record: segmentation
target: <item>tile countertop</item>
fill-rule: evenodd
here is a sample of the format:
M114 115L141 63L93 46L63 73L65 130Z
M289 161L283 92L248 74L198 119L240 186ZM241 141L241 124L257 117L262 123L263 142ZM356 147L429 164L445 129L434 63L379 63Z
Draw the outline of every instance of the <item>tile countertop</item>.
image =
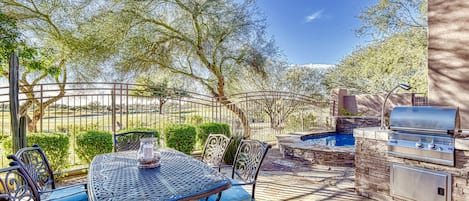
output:
M354 128L353 133L354 137L358 137L372 139L386 141L388 140L388 134L389 130L382 130L381 131L379 127L368 127L364 128ZM458 137L455 138L455 149L469 151L469 130L463 130L462 135Z

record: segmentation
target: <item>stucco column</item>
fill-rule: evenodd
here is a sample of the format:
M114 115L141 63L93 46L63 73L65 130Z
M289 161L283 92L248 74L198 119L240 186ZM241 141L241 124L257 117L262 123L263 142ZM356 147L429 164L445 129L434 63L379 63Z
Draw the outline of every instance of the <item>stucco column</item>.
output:
M459 107L461 119L461 128L469 128L469 1L465 0L428 0L429 46L428 52L429 78L429 100L431 105L452 106Z
M339 108L344 108L344 96L348 94L347 89L336 88L331 90L330 99L331 101L335 101L335 104L332 106L333 116L341 116L342 114L341 109Z

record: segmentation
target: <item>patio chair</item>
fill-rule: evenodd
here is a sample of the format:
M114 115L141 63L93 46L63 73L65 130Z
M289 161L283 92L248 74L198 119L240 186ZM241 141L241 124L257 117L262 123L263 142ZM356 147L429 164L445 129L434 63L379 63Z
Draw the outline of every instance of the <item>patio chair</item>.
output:
M66 186L58 188L56 186L53 172L47 158L42 150L39 145L36 144L31 147L26 147L19 150L15 155L10 155L6 157L12 159L25 169L28 174L35 185L40 196L40 200L56 200L65 201L69 200L82 201L88 200L87 188L86 184L82 183L73 185Z
M203 149L202 158L201 160L205 163L214 168L218 168L218 171L220 171L222 166L223 166L223 160L228 146L232 140L231 136L230 138L223 134L209 134L206 141Z
M205 200L213 201L217 200L226 201L241 201L254 200L255 196L255 190L257 177L261 166L264 159L268 151L271 147L271 145L265 143L257 140L242 140L239 145L237 151L232 168L232 172L231 179L232 187L228 189L217 195L212 195ZM242 186L245 185L252 185L252 190L250 195Z
M0 170L0 200L10 201L11 200L39 201L40 200L38 192L36 187L34 183L28 175L25 169L16 162L10 162L10 167L2 168Z
M138 150L140 145L140 139L143 138L148 138L155 137L155 132L151 131L130 131L128 132L114 134L114 150L115 152L132 150Z

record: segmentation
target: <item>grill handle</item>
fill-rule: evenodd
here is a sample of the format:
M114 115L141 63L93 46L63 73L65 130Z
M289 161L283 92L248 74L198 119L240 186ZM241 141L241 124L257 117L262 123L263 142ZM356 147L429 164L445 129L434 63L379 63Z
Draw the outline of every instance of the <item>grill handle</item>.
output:
M428 129L420 129L404 127L396 127L390 126L389 128L394 131L400 131L417 132L427 133L440 134L448 134L453 135L457 132L454 130L446 130ZM460 132L459 130L458 132Z

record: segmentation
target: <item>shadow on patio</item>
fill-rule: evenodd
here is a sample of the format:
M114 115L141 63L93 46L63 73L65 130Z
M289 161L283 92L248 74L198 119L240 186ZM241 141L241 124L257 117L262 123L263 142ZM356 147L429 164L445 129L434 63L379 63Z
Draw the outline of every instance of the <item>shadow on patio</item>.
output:
M311 167L310 162L306 161L305 162L287 159L283 159L279 149L275 147L269 151L265 160L260 173L256 190L256 200L303 200L307 201L314 200L368 200L365 198L357 195L354 191L354 168L346 167L334 167L315 165Z
M261 170L256 188L256 200L261 201L305 200L303 201L324 200L370 200L355 194L354 190L354 168L346 167L332 167L316 165L312 166L307 162L287 159L283 159L281 154L278 149L274 146L268 153ZM86 182L86 175L77 177L62 181L62 184L67 184L79 182ZM222 172L229 174L231 169L225 167Z

